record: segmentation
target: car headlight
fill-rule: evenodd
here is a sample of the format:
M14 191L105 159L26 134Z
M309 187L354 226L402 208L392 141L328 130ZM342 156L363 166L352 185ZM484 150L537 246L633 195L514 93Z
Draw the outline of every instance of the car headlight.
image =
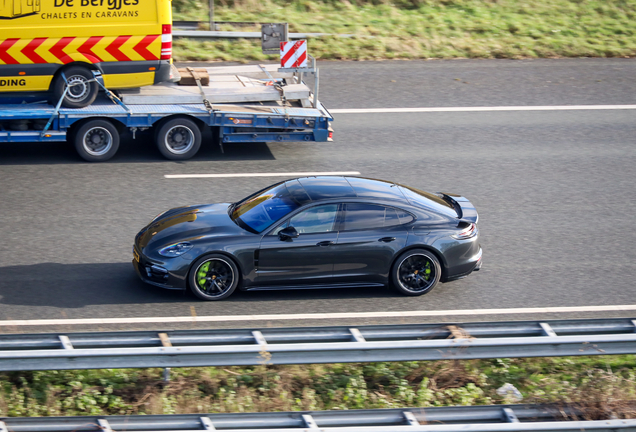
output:
M192 243L184 242L179 243L170 245L163 248L158 251L159 254L166 257L176 257L182 255L193 247Z

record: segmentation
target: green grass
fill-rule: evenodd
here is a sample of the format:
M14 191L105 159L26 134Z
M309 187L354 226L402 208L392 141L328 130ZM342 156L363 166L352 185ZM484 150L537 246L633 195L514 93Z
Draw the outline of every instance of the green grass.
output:
M632 356L598 356L594 357L418 362L214 368L195 368L173 369L171 383L164 385L161 369L65 371L0 373L0 416L27 416L247 412L466 405L509 403L515 401L498 395L495 390L506 383L511 383L521 391L524 403L554 402L578 406L585 409L587 419L628 418L636 416L636 358Z
M288 22L290 32L308 32L355 35L349 38L323 37L309 39L309 53L319 59L358 60L454 58L616 57L635 56L636 51L636 0L396 0L398 4L387 1L366 2L293 0L285 2L277 0L237 0L230 2L217 0L215 21ZM264 56L260 50L260 40L218 40L205 42L189 40L175 40L174 56L178 61L195 60L251 61L277 58ZM174 20L207 20L207 1L191 0L173 0ZM239 30L224 25L221 30ZM260 31L257 27L240 30Z

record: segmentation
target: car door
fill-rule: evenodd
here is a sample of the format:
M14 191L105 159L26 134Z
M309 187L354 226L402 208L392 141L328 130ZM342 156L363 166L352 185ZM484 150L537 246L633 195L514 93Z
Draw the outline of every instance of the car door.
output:
M332 249L337 240L338 232L335 230L339 204L325 204L311 207L293 216L262 238L258 255L255 284L258 286L275 285L279 286L318 285L327 283L331 280L333 271L333 260ZM296 238L281 239L278 234L283 228L294 227L299 234Z
M405 224L413 220L413 216L404 211L388 206L366 203L348 203L343 205L343 216L340 224L337 245L333 248L334 254L334 283L383 283L387 281L393 259L396 253L406 245L408 234Z

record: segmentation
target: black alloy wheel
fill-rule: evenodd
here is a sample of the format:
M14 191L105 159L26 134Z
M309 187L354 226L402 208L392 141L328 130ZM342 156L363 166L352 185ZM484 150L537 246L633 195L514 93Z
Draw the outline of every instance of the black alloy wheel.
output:
M118 131L112 123L107 120L96 119L90 120L83 123L76 129L71 134L76 150L81 157L87 161L92 162L98 162L105 161L113 157L117 151L119 146L119 135Z
M72 66L62 70L63 73L58 74L55 78L52 84L52 88L55 105L62 96L68 85L68 90L62 102L62 106L68 108L82 108L91 105L95 100L99 90L97 82L94 81L93 73L87 67L79 66Z
M163 156L171 160L186 160L191 158L199 151L201 144L201 132L197 124L191 120L186 118L173 118L162 124L157 131L156 136L156 143Z
M197 260L192 267L189 277L190 286L194 294L201 299L212 301L224 299L228 297L234 292L238 285L239 277L239 272L237 267L231 259L223 255L208 255Z
M417 296L425 294L431 291L437 284L441 277L441 267L438 259L431 252L421 249L415 249L406 252L399 257L394 263L392 273L392 285L395 289L403 294L411 296Z

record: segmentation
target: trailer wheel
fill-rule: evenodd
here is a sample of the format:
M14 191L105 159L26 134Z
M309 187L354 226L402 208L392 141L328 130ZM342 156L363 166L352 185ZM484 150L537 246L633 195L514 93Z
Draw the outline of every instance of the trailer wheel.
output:
M73 139L75 147L79 155L88 162L100 162L108 160L114 156L118 149L120 140L118 131L109 120L90 120L81 125L73 134Z
M54 103L57 103L62 96L67 85L69 86L67 93L62 102L62 106L69 108L80 108L85 107L93 103L98 93L98 84L94 81L90 81L94 79L92 72L88 68L80 66L71 66L62 71L66 80L62 77L62 73L56 76L52 85L52 89L54 97Z
M174 118L163 123L158 130L156 134L156 142L159 150L165 158L172 160L187 160L194 156L198 151L201 145L201 132L198 126L191 120L184 118Z

